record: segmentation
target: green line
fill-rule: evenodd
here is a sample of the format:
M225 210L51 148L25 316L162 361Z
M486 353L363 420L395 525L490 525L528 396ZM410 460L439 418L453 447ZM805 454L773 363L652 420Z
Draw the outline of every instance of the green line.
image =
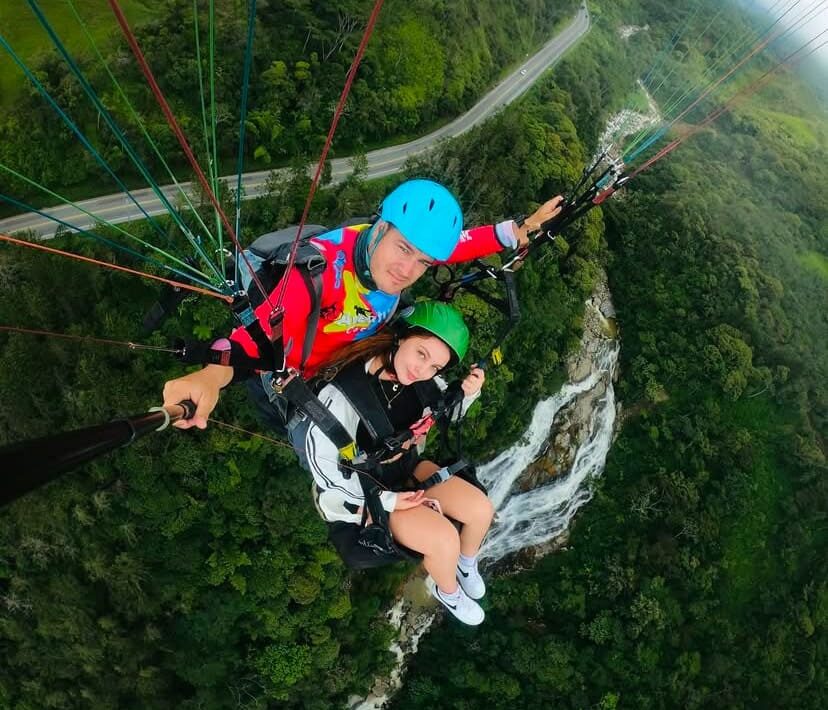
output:
M212 268L218 280L224 282L223 278L214 265L202 250L200 245L184 222L177 210L173 207L127 139L123 132L105 107L94 89L84 76L79 67L68 52L57 34L38 5L37 0L27 0L27 3L35 14L38 20L67 64L87 96L92 102L101 117L118 140L135 166L147 181L150 186L192 245L205 261L206 265Z
M217 141L216 130L216 102L215 79L215 9L214 0L209 0L209 52L211 107L212 139L213 154L212 158L214 183L212 189L218 201L220 198L218 179ZM223 255L223 230L220 218L217 212L215 216L219 239L219 253Z
M208 128L203 75L203 66L200 42L200 31L198 19L198 0L193 0L193 12L194 30L197 64L199 91L202 119L202 127L205 146L205 153L208 169L209 178L215 192L216 179L215 174L216 168L211 158L211 153ZM214 241L220 254L222 254L221 233L221 222L216 212L215 215L217 230L220 239ZM220 258L219 261L223 277L227 278L224 258Z
M202 278L209 280L207 275L194 268L190 265L156 246L143 240L120 227L88 211L76 203L36 182L0 162L0 169L36 188L67 205L71 206L91 218L109 227L133 240L152 251L164 256Z
M177 188L192 211L204 231L215 244L215 239L204 222L192 203L187 193L179 183L157 146L147 131L143 122L126 95L97 46L87 27L78 13L72 0L67 0L69 7L101 64L129 110L138 127L162 164L173 183Z
M152 257L138 252L130 248L65 221L25 203L21 202L10 196L0 193L0 200L7 202L26 212L32 212L51 220L71 230L107 245L113 249L125 252L141 260L152 263L185 279L202 285L209 290L219 293L225 293L213 284L206 282L187 274L181 272L169 265L158 261Z

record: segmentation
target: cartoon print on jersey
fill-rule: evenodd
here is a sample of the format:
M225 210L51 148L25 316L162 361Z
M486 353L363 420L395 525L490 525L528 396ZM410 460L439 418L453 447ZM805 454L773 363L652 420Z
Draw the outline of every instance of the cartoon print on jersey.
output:
M336 258L334 262L335 278L334 284L337 289L341 288L343 271L347 261L345 254L343 250L338 250Z
M370 290L361 284L353 272L347 271L343 273L343 289L344 293L343 306L340 317L324 326L323 333L348 333L355 334L355 340L374 334L391 313L396 305L397 297Z
M320 308L320 317L324 320L331 320L336 317L337 313L337 306L336 302L331 304Z
M399 302L399 295L393 295L378 290L371 291L366 295L366 299L374 315L372 324L367 328L356 335L355 340L359 340L374 334L379 330L382 325L388 321L396 309Z

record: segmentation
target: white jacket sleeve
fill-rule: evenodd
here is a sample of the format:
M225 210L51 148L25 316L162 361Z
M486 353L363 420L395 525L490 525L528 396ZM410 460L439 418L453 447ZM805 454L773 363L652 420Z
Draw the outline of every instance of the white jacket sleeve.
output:
M359 524L363 516L355 510L362 507L365 502L362 488L357 472L349 474L339 466L340 455L336 446L321 430L316 424L311 423L301 442L295 442L303 450L318 493L317 501L318 507L324 519L329 522L340 521ZM355 437L359 421L358 414L338 389L331 385L326 385L319 394L320 401L340 422L350 436ZM379 496L386 511L393 511L396 505L397 493L386 491Z

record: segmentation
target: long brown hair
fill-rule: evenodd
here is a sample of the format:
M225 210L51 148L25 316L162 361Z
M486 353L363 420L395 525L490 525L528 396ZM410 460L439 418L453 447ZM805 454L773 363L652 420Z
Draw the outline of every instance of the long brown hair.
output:
M323 378L330 380L340 371L357 361L364 362L374 357L380 357L384 368L393 372L392 355L400 341L415 337L437 337L433 333L418 327L407 328L402 334L392 326L372 336L347 344L333 354L330 366L322 368Z

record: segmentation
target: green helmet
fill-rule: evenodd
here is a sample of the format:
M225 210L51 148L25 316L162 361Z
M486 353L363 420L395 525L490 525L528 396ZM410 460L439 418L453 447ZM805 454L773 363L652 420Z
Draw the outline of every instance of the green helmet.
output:
M428 301L420 301L400 313L401 319L410 327L418 327L431 333L441 339L449 348L452 355L449 366L462 360L468 349L470 336L469 331L459 311L450 305L437 301Z

